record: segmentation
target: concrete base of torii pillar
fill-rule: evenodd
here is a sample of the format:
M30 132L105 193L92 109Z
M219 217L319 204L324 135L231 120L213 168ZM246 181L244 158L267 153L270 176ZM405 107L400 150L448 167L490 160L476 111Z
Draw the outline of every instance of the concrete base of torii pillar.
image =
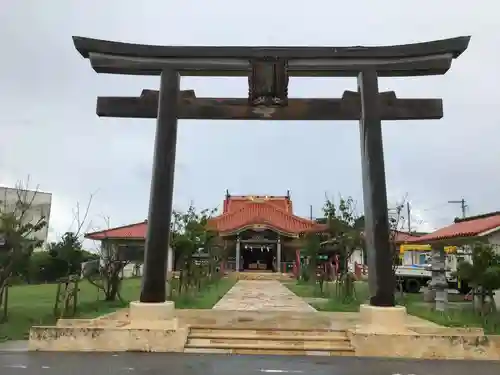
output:
M129 306L129 327L134 328L157 328L175 330L178 328L178 320L175 315L175 305L173 301L167 301L160 303L145 303L137 301L132 301Z
M136 328L153 326L174 330L178 328L178 322L175 316L175 303L172 301L167 301L159 303L145 303L137 301L132 301L129 306L129 314L130 326ZM166 274L166 279L168 284L166 292L168 298L170 291L170 281L173 276L173 249L169 246L167 255Z
M407 325L407 312L405 306L383 307L373 306L366 304L360 305L360 321L354 331L358 333L389 334L395 334L408 332Z

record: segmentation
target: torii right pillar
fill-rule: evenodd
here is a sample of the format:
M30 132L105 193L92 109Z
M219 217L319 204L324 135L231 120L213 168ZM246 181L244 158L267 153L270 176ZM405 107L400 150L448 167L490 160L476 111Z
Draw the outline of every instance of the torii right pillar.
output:
M362 329L373 332L401 331L405 330L406 316L406 311L404 307L395 305L395 277L393 273L393 256L389 240L389 223L381 122L377 71L373 70L368 70L359 72L358 79L358 88L361 100L361 110L360 127L362 174L365 221L365 241L367 252L369 286L370 294L370 305L361 305L360 310Z

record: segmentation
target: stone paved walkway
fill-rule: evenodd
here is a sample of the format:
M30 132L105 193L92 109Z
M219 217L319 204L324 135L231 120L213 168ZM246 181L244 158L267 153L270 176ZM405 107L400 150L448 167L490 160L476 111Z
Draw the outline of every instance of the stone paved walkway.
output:
M296 295L278 281L239 280L213 308L220 310L237 310L254 311L258 310L265 311L283 311L312 312L316 311L313 307L308 304L301 298Z

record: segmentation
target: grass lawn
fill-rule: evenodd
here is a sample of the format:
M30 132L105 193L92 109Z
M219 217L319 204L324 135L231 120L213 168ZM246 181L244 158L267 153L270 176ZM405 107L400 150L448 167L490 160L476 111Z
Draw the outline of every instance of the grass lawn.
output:
M463 302L463 296L450 294L449 297L450 306L447 312L441 312L433 310L434 304L423 303L422 293L418 294L406 294L400 303L406 306L408 313L444 326L451 327L476 327L483 328L486 334L500 334L500 313L493 313L486 316L481 316L473 312L471 302ZM463 303L456 303L459 301Z
M293 292L300 297L306 298L322 298L326 300L323 302L311 302L309 303L319 311L344 312L358 312L360 304L365 303L368 298L368 287L366 282L355 282L355 295L350 299L343 301L337 297L337 286L333 283L325 283L323 290L322 292L318 285L302 282L287 282L283 284L288 287Z
M210 309L233 287L237 280L234 278L224 278L205 287L199 292L188 295L183 295L179 297L174 296L173 298L176 308L181 309Z
M449 301L452 302L448 311L443 313L433 310L433 304L423 303L423 293L417 294L407 294L402 298L398 298L398 303L406 306L408 313L415 316L428 320L447 327L480 327L484 329L485 333L492 334L500 334L500 313L491 314L486 317L482 317L472 312L470 303L457 303L463 300L463 296L449 294ZM336 294L336 286L332 283L326 284L323 293L320 290L319 286L310 283L296 282L288 282L283 284L297 295L304 298L323 298L327 300L323 303L309 303L319 311L344 312L355 312L359 311L359 305L366 302L369 297L368 284L365 282L355 282L356 295L352 299L345 301L341 301Z
M0 341L28 339L29 330L32 325L53 325L56 321L53 315L53 310L57 288L57 284L43 284L41 285L28 285L14 286L9 289L8 320L0 325ZM138 300L140 293L141 280L137 278L124 280L121 292L121 296L127 303L123 305L120 301L110 302L103 301L103 295L98 293L97 289L85 280L79 284L80 289L77 314L74 318L93 318L127 306L129 301ZM235 281L231 279L222 279L217 282L205 287L199 292L177 298L173 298L177 308L209 309L234 285Z

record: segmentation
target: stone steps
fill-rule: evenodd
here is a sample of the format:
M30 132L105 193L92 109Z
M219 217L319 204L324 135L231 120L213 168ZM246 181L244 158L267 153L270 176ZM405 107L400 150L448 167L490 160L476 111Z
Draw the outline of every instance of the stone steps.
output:
M263 329L239 329L204 327L192 327L189 332L184 352L193 353L217 353L240 354L313 355L321 355L325 356L338 355L343 356L354 355L354 351L344 331L316 330L303 330L281 329L277 330Z
M249 335L237 334L229 337L233 340L244 340L277 341L282 341L291 343L296 342L302 342L306 341L317 342L321 343L322 342L344 342L348 341L347 337L337 336L330 337L328 336L306 335L278 335L274 336L260 335ZM228 336L220 334L206 334L204 335L190 335L189 338L193 340L210 340L213 342L217 342L221 340L227 340Z
M239 280L248 280L269 281L287 281L294 280L294 276L292 274L284 273L260 272L256 271L248 271L244 272L233 272L231 277L235 277Z
M302 349L306 348L312 350L329 350L346 349L344 348L350 344L342 341L331 342L327 341L297 340L270 339L254 338L250 338L244 339L240 338L236 339L232 338L207 339L203 338L197 338L193 339L188 339L188 347L203 347L232 348L244 348L249 345L260 348L264 347L268 348L283 348L281 347L292 348L289 350Z
M340 330L318 329L306 329L284 328L278 328L274 329L266 328L220 328L196 326L190 326L190 336L197 337L201 336L214 338L221 337L249 337L259 337L263 336L271 338L296 337L302 337L304 336L313 337L320 340L322 338L333 339L338 338L347 340L345 331Z

